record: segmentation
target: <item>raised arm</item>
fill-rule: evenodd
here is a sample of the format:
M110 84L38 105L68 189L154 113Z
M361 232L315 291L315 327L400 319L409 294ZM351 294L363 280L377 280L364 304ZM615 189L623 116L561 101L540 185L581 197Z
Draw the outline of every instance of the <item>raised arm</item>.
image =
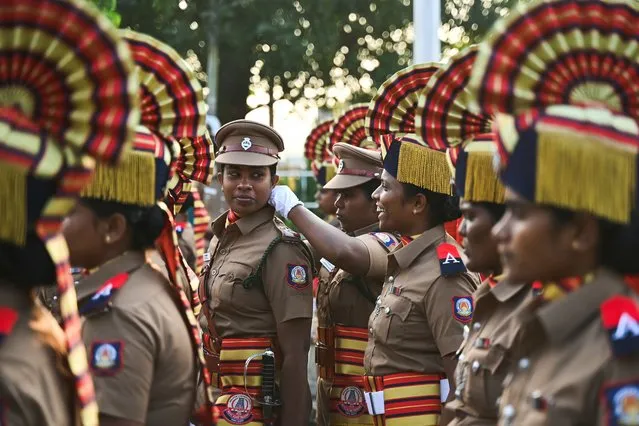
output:
M280 215L292 221L298 229L308 240L318 255L326 259L338 267L354 275L366 276L370 268L370 257L366 245L358 239L350 236L322 220L305 207L293 192L287 186L278 186L273 189L269 202Z

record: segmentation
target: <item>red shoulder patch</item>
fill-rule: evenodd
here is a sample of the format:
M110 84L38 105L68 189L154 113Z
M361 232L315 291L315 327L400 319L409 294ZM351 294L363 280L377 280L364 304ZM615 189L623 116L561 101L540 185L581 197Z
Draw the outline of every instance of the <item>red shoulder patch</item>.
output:
M462 260L457 247L449 243L441 243L436 249L440 264L441 274L445 276L448 275L452 275L463 272L466 272L467 270Z
M85 315L90 312L96 311L107 307L109 302L115 295L127 282L129 278L129 272L123 272L109 279L94 293L89 297L87 297L78 303L78 310L81 315Z
M18 312L12 308L6 307L0 307L0 344L6 336L10 335L18 319Z
M615 356L620 357L631 355L639 352L639 308L636 302L632 298L621 296L613 296L602 303L600 307L600 313L603 325L608 332L612 350Z

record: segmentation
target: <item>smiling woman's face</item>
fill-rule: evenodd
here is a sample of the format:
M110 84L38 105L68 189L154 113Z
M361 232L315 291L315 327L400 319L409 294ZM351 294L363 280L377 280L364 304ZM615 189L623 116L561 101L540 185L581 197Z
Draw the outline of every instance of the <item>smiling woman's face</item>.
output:
M401 183L385 170L381 174L381 183L371 196L376 202L380 230L390 232L397 232L401 234L410 235L411 222L415 220L413 213L413 205L406 200L403 187Z
M278 176L271 176L269 167L234 165L229 164L224 166L224 171L218 174L218 181L222 187L223 192L230 209L234 211L239 217L247 216L265 207L269 199L272 188L277 184Z

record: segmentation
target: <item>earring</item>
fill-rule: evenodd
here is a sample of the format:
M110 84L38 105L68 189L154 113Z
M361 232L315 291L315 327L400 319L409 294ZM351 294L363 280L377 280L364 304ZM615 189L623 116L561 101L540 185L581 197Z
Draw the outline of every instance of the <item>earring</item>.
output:
M416 215L417 213L417 211L415 210L413 210L413 215Z
M111 241L111 238L108 234L105 238L105 241L108 245Z

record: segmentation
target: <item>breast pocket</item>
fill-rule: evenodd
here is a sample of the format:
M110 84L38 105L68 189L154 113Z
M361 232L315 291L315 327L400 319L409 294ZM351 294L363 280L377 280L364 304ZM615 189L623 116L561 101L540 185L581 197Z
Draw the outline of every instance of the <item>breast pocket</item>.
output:
M378 335L385 342L390 344L403 340L404 336L406 322L412 309L412 303L409 299L391 294L387 294L381 299L381 303L375 308L374 315L378 315L377 328Z
M473 347L467 352L463 362L463 369L459 378L464 402L476 410L481 416L492 417L496 416L498 411L497 404L497 400L501 395L504 378L507 373L505 350L498 346L494 346L487 349ZM469 344L475 345L475 341Z
M246 289L244 289L244 282L253 272L253 268L249 265L237 262L227 262L221 267L215 280L214 291L215 307L223 304L227 306L240 307L245 303Z

